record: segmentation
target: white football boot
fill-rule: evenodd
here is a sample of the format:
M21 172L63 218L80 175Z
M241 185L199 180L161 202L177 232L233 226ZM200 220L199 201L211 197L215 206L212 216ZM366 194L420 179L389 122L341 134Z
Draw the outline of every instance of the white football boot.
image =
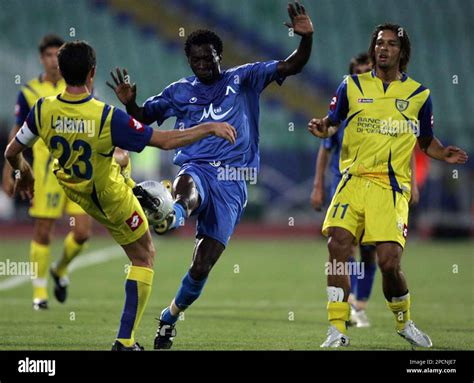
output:
M350 342L348 337L342 333L335 327L331 325L328 329L327 336L326 340L319 346L322 348L329 348L344 347L348 346Z
M417 328L412 320L408 320L405 325L405 326L402 330L398 330L397 333L411 344L414 346L416 346L428 348L432 347L432 342L429 336Z

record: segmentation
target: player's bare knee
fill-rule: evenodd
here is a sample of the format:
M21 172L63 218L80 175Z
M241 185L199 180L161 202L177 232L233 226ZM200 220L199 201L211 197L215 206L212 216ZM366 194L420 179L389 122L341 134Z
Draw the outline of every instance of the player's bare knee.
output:
M331 259L336 259L340 261L344 261L348 259L351 254L352 250L352 237L345 235L342 233L337 231L333 231L329 236L328 243L328 248Z
M383 274L395 274L399 272L400 270L400 263L398 258L395 254L394 256L393 256L388 255L380 257L379 255L378 264L380 269Z
M51 241L52 233L52 227L48 223L42 222L37 222L35 226L34 231L33 240L38 243L44 245L49 245Z
M183 206L188 216L199 206L199 195L195 183L193 179L190 175L184 174L175 179L173 187L173 196L176 202Z
M91 231L90 228L75 228L73 231L73 233L74 241L79 244L83 244L88 241L91 235Z

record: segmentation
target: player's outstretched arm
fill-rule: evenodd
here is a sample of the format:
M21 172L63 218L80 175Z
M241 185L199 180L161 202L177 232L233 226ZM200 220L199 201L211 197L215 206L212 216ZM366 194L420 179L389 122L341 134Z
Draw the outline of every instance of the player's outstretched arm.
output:
M139 121L144 123L148 125L154 121L152 120L147 120L144 115L144 108L138 106L136 102L137 88L136 84L130 84L129 80L129 76L126 69L121 70L120 68L115 68L115 75L113 70L110 73L112 78L113 84L108 81L106 83L115 93L120 102L125 106L128 114L132 116Z
M233 144L235 144L237 136L237 133L234 127L227 123L223 122L224 123L204 123L191 128L182 130L162 131L154 130L148 145L167 150L173 149L191 144L208 136L213 135L223 138Z
M291 22L285 22L284 25L293 30L294 33L302 37L298 49L291 54L288 58L278 64L277 70L280 76L284 77L296 74L300 72L309 60L311 54L314 29L310 18L306 13L305 7L296 0L294 4L288 3L288 12Z
M34 179L32 170L28 162L23 158L22 152L28 147L18 142L14 137L8 145L4 154L6 160L15 171L15 177L13 193L14 194L18 192L22 199L32 199L34 195Z
M308 126L308 131L315 136L322 139L328 138L336 133L339 127L334 125L330 120L328 116L321 119L314 118L309 121Z
M419 137L418 141L422 150L430 157L438 160L453 164L463 164L468 161L468 156L466 152L459 148L454 146L450 146L444 147L440 141L436 137L432 136L433 137Z

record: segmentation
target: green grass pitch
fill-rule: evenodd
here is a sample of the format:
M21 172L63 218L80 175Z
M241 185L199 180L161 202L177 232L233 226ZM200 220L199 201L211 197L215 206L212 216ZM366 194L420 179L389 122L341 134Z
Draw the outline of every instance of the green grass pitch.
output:
M227 250L215 267L199 300L187 311L177 327L178 334L173 349L178 350L302 350L318 349L327 331L324 263L327 257L326 245L322 240L236 240L231 241ZM26 349L31 350L108 350L115 338L123 303L126 258L121 249L110 240L102 238L93 238L86 252L105 257L102 263L89 262L95 258L85 255L79 262L81 266L72 272L69 299L65 304L58 304L50 292L50 310L36 313L31 306L31 287L29 281L6 291L3 286L10 276L0 276L0 350ZM473 349L473 271L472 242L409 242L402 263L412 296L412 317L417 325L431 336L436 350ZM164 238L156 241L157 253L153 291L136 339L147 349L152 349L157 323L156 318L173 297L190 262L193 245L192 238ZM395 333L392 313L388 311L382 294L380 272L378 271L368 311L373 326L366 329L350 329L351 349L410 350L410 345ZM29 248L28 240L2 240L0 260L27 260ZM62 244L58 239L53 246L53 259L58 258Z

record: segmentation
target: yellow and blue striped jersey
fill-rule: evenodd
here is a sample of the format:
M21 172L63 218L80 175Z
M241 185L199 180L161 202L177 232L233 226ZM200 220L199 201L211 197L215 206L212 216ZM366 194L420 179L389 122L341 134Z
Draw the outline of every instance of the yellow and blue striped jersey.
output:
M38 99L43 98L41 97L55 96L61 93L65 90L66 84L62 78L55 84L49 81L44 81L41 73L38 77L34 78L22 87L18 95L15 107L16 125L22 126L29 112ZM35 145L34 150L34 155L38 161L43 161L49 157L49 153L47 147L40 139Z
M433 125L432 104L429 90L403 73L401 79L385 85L372 71L364 74L347 76L341 84L331 102L328 116L332 124L338 124L345 120L346 125L343 138L339 164L341 173L367 178L380 185L398 192L410 191L411 172L410 160L417 138L423 136L433 136Z
M121 183L125 180L120 174L120 167L112 157L116 146L126 150L140 152L148 143L151 137L153 129L139 122L124 112L96 99L89 93L75 95L64 92L57 96L39 99L31 110L17 137L18 141L24 145L30 145L40 136L54 158L54 172L60 184L76 192L94 196L103 191L108 190L116 183Z

